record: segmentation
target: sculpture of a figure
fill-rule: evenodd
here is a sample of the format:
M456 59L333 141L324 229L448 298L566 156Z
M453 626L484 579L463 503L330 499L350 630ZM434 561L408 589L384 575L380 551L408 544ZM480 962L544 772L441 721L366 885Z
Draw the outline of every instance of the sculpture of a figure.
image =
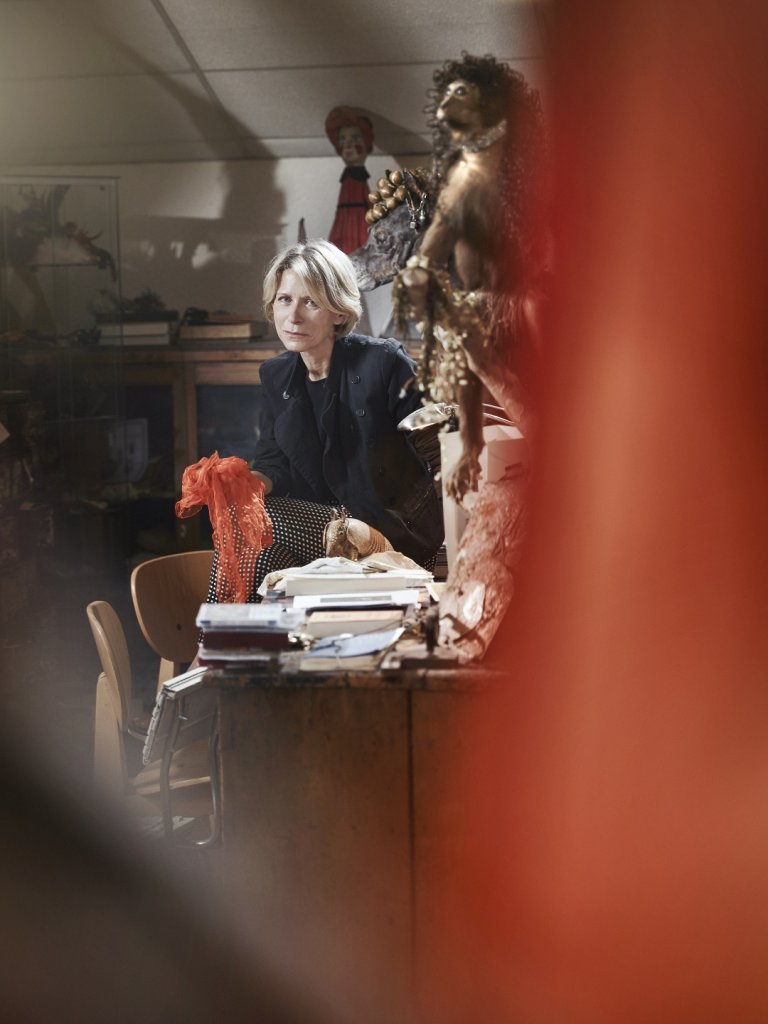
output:
M370 176L365 167L365 161L373 146L373 128L370 119L348 107L335 107L326 118L325 131L334 148L346 165L340 180L341 184L334 221L327 239L347 254L366 244L368 230L365 216L369 207L368 196L369 190L367 182Z
M419 384L428 387L435 401L458 401L463 447L461 458L446 481L446 491L458 501L477 488L480 453L483 447L482 416L483 382L524 434L530 430L531 414L526 392L518 376L522 350L534 333L536 300L542 265L538 235L528 220L543 132L538 96L520 75L492 57L476 57L463 53L461 61L449 61L433 73L432 114L435 208L417 253L411 257L395 281L395 299L401 319L422 322L424 342Z
M539 210L543 183L539 175L543 133L538 97L521 76L493 58L464 55L460 61L450 61L435 71L431 122L434 163L427 204L427 227L416 241L416 249L395 279L394 300L401 329L409 320L419 322L424 343L417 381L434 401L458 404L462 451L455 468L445 471L445 494L464 504L470 492L478 489L479 457L483 447L484 388L530 444L535 420L529 387L538 349L538 314L543 294L544 265L542 237L532 213ZM485 482L477 495L440 603L440 635L464 661L483 657L511 600L514 589L514 576L527 532L529 475L526 467L508 469L500 479ZM386 223L382 211L370 234Z

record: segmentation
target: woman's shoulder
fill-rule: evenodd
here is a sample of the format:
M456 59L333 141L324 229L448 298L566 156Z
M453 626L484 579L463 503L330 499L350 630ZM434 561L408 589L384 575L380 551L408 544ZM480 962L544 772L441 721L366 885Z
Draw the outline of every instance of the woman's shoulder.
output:
M390 357L406 352L401 342L393 338L376 338L355 333L351 333L339 340L341 344L350 351L367 355L373 358Z
M296 354L287 351L271 357L263 362L260 367L260 375L263 382L269 382L290 377L295 367L297 360Z

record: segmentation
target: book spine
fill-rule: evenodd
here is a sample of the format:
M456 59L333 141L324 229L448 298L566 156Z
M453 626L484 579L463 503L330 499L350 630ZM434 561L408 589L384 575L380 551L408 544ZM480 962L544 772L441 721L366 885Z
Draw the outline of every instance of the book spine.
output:
M263 332L259 325L248 323L227 323L225 324L203 324L197 325L193 324L183 325L179 328L179 339L184 340L201 340L227 338L248 338L261 336Z
M122 326L118 324L100 325L101 337L121 337L148 336L170 334L173 326L170 322L149 322L124 323Z
M170 345L170 335L146 335L122 337L116 336L102 336L99 340L100 345L113 347L128 346L166 346Z

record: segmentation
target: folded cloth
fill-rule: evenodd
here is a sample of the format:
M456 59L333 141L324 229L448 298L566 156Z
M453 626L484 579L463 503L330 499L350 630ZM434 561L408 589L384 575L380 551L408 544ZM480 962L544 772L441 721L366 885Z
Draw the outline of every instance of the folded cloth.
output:
M245 602L253 587L256 559L262 548L272 544L272 525L264 503L264 485L249 469L246 461L237 457L220 458L217 451L185 469L182 479L182 495L175 507L177 517L186 518L194 515L207 505L213 530L213 543L218 556L215 597L217 602Z

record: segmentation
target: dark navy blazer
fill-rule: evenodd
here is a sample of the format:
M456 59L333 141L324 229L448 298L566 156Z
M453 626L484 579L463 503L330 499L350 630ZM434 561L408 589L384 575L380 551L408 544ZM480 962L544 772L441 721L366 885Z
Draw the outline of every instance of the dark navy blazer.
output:
M411 383L416 368L399 342L350 334L334 343L321 420L326 443L321 447L312 406L305 386L306 366L298 354L286 352L263 363L260 372L263 389L260 435L252 466L272 479L272 494L328 503L328 492L354 516L379 529L396 548L420 563L433 555L443 540L443 517L433 481L434 468L421 459L397 423L421 405L421 395Z

